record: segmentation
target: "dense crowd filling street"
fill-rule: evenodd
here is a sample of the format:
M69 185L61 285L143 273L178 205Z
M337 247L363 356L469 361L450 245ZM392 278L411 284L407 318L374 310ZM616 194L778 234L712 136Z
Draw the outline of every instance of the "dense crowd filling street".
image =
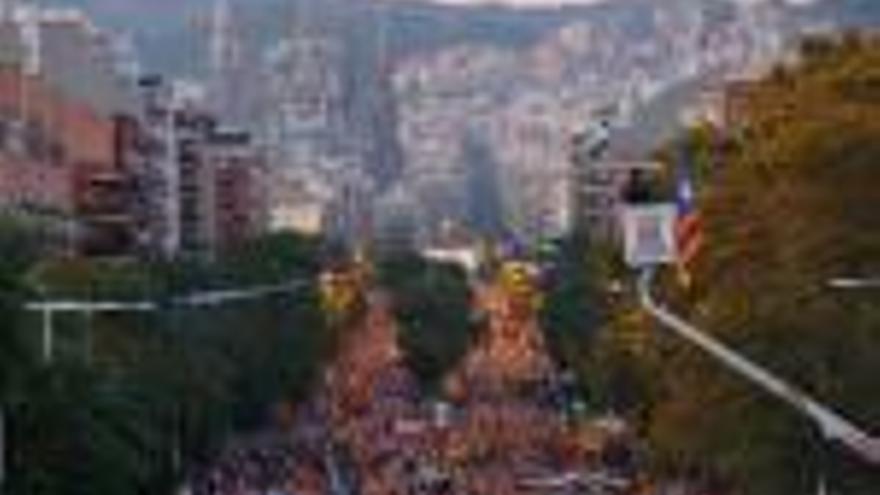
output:
M365 320L348 338L335 361L325 371L320 385L309 403L299 406L291 431L230 449L217 463L194 482L193 495L408 494L452 494L503 495L525 493L571 493L575 477L600 468L600 458L590 455L563 411L559 374L548 356L533 316L516 310L516 299L493 285L479 290L475 304L490 317L464 361L444 380L445 401L427 397L403 362L387 297L373 294Z

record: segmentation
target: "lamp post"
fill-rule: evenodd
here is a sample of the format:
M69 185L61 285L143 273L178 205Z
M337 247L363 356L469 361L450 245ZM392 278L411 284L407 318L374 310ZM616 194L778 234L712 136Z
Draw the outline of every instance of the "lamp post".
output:
M880 277L859 278L855 277L839 277L837 278L830 279L826 282L828 287L834 289L848 290L861 289L880 289Z
M651 284L655 272L655 268L644 268L640 277L639 292L641 305L659 322L702 350L729 369L745 378L766 392L785 402L816 424L824 438L837 441L858 455L868 463L880 466L880 439L871 436L838 413L807 394L781 379L673 313L656 302L651 292Z
M824 438L837 441L871 465L880 466L880 439L871 436L839 413L785 381L671 311L656 300L652 292L652 283L658 267L676 261L676 251L673 233L676 212L673 206L659 202L643 204L631 204L624 207L623 223L626 258L629 265L639 271L638 295L641 306L662 325L707 354L724 367L746 379L759 388L786 403L815 424Z
M26 311L42 314L42 353L44 362L51 363L54 358L54 323L56 314L73 313L85 314L89 318L99 313L153 313L164 309L161 304L151 300L133 301L101 301L60 300L56 301L38 301L26 303L24 307ZM194 308L214 307L232 303L262 298L279 294L297 292L307 286L307 282L303 280L294 280L286 283L234 289L199 292L172 299L169 304L176 306Z
M6 419L4 405L0 401L0 492L2 492L6 479Z

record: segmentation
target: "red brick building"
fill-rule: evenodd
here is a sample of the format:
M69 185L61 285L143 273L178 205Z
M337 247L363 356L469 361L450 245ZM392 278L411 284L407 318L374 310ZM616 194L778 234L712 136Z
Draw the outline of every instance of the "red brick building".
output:
M216 131L212 137L210 161L214 169L214 179L215 211L214 218L216 243L219 248L232 246L254 237L265 231L268 220L267 216L268 194L266 180L267 168L259 149L252 145L250 137L247 133L230 131Z
M126 128L124 119L104 117L88 106L66 99L38 77L24 75L16 67L0 67L0 206L7 210L31 212L74 220L76 237L67 241L79 252L89 255L120 255L130 248L133 225L128 214L130 210L131 177L127 157L119 137Z
M37 79L24 76L16 69L0 67L0 207L7 210L31 209L63 216L72 215L75 209L72 173L72 168L65 159L59 130L64 119L61 100Z

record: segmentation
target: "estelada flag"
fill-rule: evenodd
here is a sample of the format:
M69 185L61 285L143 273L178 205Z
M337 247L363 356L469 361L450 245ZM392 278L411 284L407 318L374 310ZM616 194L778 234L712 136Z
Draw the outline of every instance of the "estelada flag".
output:
M675 236L677 255L677 267L679 279L683 286L688 287L692 284L691 265L696 257L703 243L703 233L701 216L695 204L695 194L693 182L688 172L680 166L677 179L676 190L677 218L675 226Z

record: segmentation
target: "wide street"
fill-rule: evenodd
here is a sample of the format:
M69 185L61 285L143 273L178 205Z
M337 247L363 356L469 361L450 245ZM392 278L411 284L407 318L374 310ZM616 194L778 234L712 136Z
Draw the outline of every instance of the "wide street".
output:
M532 493L615 493L598 491L575 491L576 480L588 467L597 468L573 440L577 437L562 413L559 401L559 377L546 351L533 314L517 311L517 299L498 286L488 285L478 289L475 305L488 315L487 325L464 360L445 381L447 401L442 408L424 395L402 362L387 296L377 292L369 296L369 310L362 323L348 337L335 361L326 369L310 402L297 408L291 432L276 435L277 444L234 448L195 483L193 494L234 495L257 493L382 495L423 493L505 495Z

